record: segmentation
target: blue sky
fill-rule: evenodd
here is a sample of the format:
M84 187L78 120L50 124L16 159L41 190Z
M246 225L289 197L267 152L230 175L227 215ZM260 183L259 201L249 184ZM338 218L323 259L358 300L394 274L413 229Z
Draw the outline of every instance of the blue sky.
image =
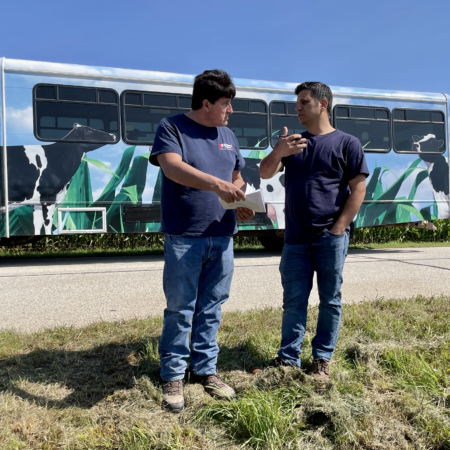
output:
M69 2L50 0L17 0L13 2L1 2L0 56L15 58L197 74L209 68L222 68L235 77L295 82L320 80L330 85L439 92L450 92L450 60L448 53L450 38L450 0L383 0L371 1L363 0L269 1L243 0L215 1L97 0Z

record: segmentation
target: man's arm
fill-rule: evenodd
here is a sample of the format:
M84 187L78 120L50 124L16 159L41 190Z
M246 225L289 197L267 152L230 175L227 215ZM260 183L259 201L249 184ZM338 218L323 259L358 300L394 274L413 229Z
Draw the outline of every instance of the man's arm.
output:
M159 164L166 177L177 183L185 186L214 192L223 200L228 203L232 203L241 200L245 200L245 194L239 187L234 184L205 173L194 168L182 161L182 157L176 153L164 153L156 156Z
M366 191L366 176L363 174L359 174L349 182L350 191L352 191L345 204L341 214L330 231L333 234L339 235L344 233L349 224L350 224L357 213L365 197Z
M243 207L240 207L236 208L236 216L237 220L242 221L250 220L251 219L255 216L255 212L252 210L248 208ZM245 182L242 177L239 170L235 170L233 173L232 181L235 186L242 190L245 186Z
M293 154L301 153L306 146L306 139L299 134L294 134L290 136L287 136L288 128L284 127L283 135L288 137L281 137L272 152L261 161L260 168L260 177L264 179L270 179L284 167L281 161L283 157L289 156Z

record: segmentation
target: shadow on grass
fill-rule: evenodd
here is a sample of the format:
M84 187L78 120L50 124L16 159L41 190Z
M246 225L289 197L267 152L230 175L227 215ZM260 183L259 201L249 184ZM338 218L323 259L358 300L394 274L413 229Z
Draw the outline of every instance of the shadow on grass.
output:
M126 344L108 344L97 346L87 350L71 351L56 349L36 349L26 354L17 355L0 361L0 393L9 393L29 402L44 407L62 409L76 407L88 409L120 390L133 389L137 379L146 376L156 387L161 385L158 349L160 336ZM257 361L244 344L233 347L221 346L219 356L218 371L246 370ZM187 370L186 382L190 381Z
M129 389L134 386L135 380L145 373L155 379L159 368L153 360L145 360L139 357L148 341L125 344L108 344L95 347L87 350L75 351L37 349L27 354L19 355L0 361L0 392L8 392L39 405L61 409L73 407L90 408L120 389ZM60 387L64 387L63 392L72 391L63 398L55 399L56 393L61 391Z

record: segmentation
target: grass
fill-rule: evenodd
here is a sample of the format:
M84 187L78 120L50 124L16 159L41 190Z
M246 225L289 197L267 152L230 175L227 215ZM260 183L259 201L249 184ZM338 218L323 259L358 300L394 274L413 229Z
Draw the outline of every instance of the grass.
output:
M332 361L333 382L323 394L317 393L311 371L311 343L317 318L318 308L310 308L306 336L301 357L303 370L288 368L271 369L258 376L250 376L247 369L275 357L280 341L281 310L272 309L224 314L218 338L221 349L218 364L219 374L236 389L238 399L233 402L219 402L206 395L201 385L188 383L185 388L187 408L181 415L173 415L161 410L158 345L162 326L162 318L95 324L82 329L60 328L29 334L0 331L0 449L217 449L450 449L450 297L417 298L391 299L344 306L342 324L336 352Z

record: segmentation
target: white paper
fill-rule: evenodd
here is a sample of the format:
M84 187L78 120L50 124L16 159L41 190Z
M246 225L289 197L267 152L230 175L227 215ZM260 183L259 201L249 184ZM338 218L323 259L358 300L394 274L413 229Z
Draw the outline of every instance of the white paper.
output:
M239 207L245 207L252 210L256 212L265 212L265 205L262 191L259 189L250 193L246 193L246 200L235 201L234 203L227 203L223 201L223 200L219 198L220 203L224 209L235 209Z

